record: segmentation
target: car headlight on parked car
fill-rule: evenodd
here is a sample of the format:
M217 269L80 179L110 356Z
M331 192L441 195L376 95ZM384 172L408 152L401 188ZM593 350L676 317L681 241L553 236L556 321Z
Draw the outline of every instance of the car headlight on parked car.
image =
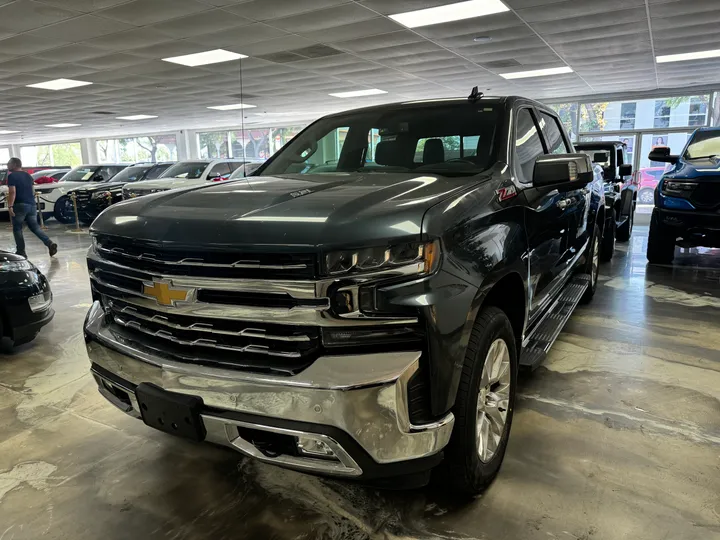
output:
M663 185L663 192L670 195L679 196L688 195L699 185L695 182L675 181L666 181Z
M35 268L33 264L29 261L25 260L20 260L16 261L8 261L0 262L0 271L11 272L22 271L26 271L31 270Z
M378 246L353 250L346 250L330 252L325 258L325 274L332 276L353 273L372 272L401 267L415 266L415 274L425 274L430 273L436 269L440 258L440 249L439 240L426 243L405 243L386 246Z
M95 200L107 198L111 197L112 195L110 191L99 191L101 192L96 192L91 195L91 200Z

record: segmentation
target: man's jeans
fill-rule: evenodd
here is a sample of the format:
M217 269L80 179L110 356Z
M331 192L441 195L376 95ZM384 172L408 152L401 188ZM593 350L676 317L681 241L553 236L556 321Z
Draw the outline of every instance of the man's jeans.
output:
M25 248L25 242L23 236L23 223L27 223L29 228L48 248L52 243L49 237L43 232L38 223L37 218L37 208L35 204L17 203L12 207L15 214L12 218L13 232L17 248L17 254L26 255Z

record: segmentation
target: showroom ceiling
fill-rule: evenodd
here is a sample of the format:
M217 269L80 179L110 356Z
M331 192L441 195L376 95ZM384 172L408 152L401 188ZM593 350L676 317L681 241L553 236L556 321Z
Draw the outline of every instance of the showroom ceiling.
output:
M465 95L476 85L490 94L518 94L541 98L629 92L720 83L720 59L657 64L654 56L720 48L718 0L503 0L509 11L481 17L409 29L391 19L389 15L453 3L443 0L31 0L0 0L0 129L21 132L0 136L0 143L146 132L170 129L239 125L241 112L211 110L206 107L243 102L257 107L242 111L248 124L297 123L334 110L391 101ZM249 56L245 59L196 67L182 66L161 59L219 48ZM507 80L499 74L570 66L575 72L542 77ZM56 92L27 86L60 78L82 80L93 84ZM341 99L328 94L375 88L388 93L360 98ZM117 116L152 115L158 118L136 121L116 120ZM49 128L47 124L77 124L81 127Z

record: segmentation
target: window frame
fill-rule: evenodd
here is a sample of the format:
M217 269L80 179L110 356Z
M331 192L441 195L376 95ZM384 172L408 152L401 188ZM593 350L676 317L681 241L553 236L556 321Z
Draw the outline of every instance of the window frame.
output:
M514 176L520 184L527 186L532 185L533 178L526 180L518 159L516 148L516 143L518 135L518 122L521 111L528 110L531 118L535 125L536 129L543 151L542 155L548 155L548 148L540 125L537 118L538 114L535 106L529 104L525 104L517 107L514 112L513 117L513 124L511 132L512 136L511 140L512 146L512 156ZM538 160L536 156L535 161Z
M552 119L555 123L559 131L566 150L566 154L570 153L574 150L574 146L568 141L562 122L554 112L548 112L548 110L534 108L539 116L544 115ZM544 139L544 146L546 155L554 155L549 150L549 141L545 137L544 129L540 125L540 129L542 132L542 139Z

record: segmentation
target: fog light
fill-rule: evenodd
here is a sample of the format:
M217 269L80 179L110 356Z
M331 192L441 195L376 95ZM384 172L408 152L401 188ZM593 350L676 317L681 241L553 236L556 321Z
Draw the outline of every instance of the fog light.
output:
M307 456L336 459L337 457L333 450L324 442L318 439L301 436L297 438L297 448L300 454Z
M43 293L29 298L29 303L30 309L34 312L42 311L48 309L52 302L52 294L48 292L49 293Z

